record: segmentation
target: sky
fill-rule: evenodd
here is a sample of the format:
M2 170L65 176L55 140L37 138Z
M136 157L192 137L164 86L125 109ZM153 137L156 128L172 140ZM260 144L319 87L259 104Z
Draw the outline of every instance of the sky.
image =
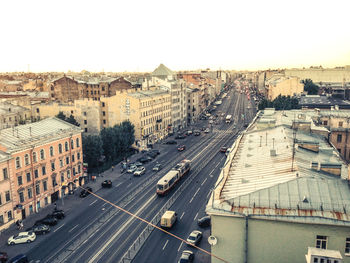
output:
M101 72L152 71L161 63L173 70L193 70L206 68L229 70L256 70L284 68L298 68L314 66L332 67L350 65L350 44L349 1L297 0L210 0L178 0L174 1L162 0L100 0L96 1L84 0L0 0L0 14L1 37L0 46L0 72L26 71L37 72L60 71L79 71L84 70Z

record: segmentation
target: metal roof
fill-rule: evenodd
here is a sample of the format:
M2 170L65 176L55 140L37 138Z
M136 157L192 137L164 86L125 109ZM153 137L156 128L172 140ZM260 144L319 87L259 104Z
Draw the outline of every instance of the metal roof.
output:
M169 92L168 91L160 90L143 90L145 91L140 91L128 93L127 95L136 98L140 98L155 97L161 95L169 94Z

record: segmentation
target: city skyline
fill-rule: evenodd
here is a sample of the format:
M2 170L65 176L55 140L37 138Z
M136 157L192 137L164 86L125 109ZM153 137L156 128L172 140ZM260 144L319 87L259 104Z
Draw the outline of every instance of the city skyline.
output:
M83 70L98 72L152 72L161 62L174 71L207 68L229 70L249 70L285 68L300 68L321 65L325 68L348 65L350 60L350 34L347 26L346 1L336 1L331 5L327 2L309 1L305 4L301 1L285 2L269 1L262 3L258 1L240 2L221 1L215 4L209 1L193 2L180 1L174 3L153 0L149 2L135 1L116 3L109 1L96 2L90 1L53 1L49 2L3 1L0 6L5 11L0 20L5 38L0 47L1 62L0 72L47 72L54 71L63 72L72 71L79 72Z

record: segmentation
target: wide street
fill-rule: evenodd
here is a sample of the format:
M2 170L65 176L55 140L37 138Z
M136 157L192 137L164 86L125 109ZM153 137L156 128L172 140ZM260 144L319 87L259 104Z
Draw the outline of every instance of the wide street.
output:
M255 105L246 94L238 92L233 87L212 114L218 114L219 124L210 126L207 119L199 121L189 129L198 129L204 127L210 127L210 132L206 134L202 131L200 136L191 135L182 140L177 140L177 145L156 144L155 148L160 150L161 154L151 162L145 165L147 172L140 177L135 177L130 174L114 171L113 187L109 189L102 189L96 192L100 199L91 194L83 200L78 207L70 212L64 222L53 228L50 234L35 241L27 253L31 260L43 262L130 262L131 258L135 262L176 262L187 245L133 217L107 203L106 200L146 220L159 225L159 219L165 210L175 210L178 215L178 221L170 232L185 240L191 231L198 228L197 219L205 215L205 206L226 158L225 154L219 151L222 146L230 147L239 133L244 127L255 115ZM173 167L183 159L188 159L192 161L191 172L176 185L166 197L157 197L156 192L156 182ZM206 239L210 234L210 228L200 229L204 236L199 246L210 252L210 247ZM200 251L195 251L196 262L210 262L210 256ZM163 164L164 168L158 172L153 172L152 168L156 162ZM233 115L233 121L227 125L224 119L227 114ZM177 146L182 144L186 145L186 151L178 152ZM219 116L222 111L223 118Z

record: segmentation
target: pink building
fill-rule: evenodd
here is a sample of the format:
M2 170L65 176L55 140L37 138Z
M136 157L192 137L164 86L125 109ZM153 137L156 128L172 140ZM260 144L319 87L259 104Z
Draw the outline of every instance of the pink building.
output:
M56 118L49 118L41 121L12 128L0 130L0 150L5 152L11 155L12 159L9 163L9 169L10 185L15 213L15 220L19 219L23 219L30 214L38 211L43 207L56 201L65 194L83 184L83 175L82 144L81 129L78 127Z
M13 160L10 155L0 151L0 231L9 227L14 221L14 207L12 198L12 194L10 180L10 164Z

